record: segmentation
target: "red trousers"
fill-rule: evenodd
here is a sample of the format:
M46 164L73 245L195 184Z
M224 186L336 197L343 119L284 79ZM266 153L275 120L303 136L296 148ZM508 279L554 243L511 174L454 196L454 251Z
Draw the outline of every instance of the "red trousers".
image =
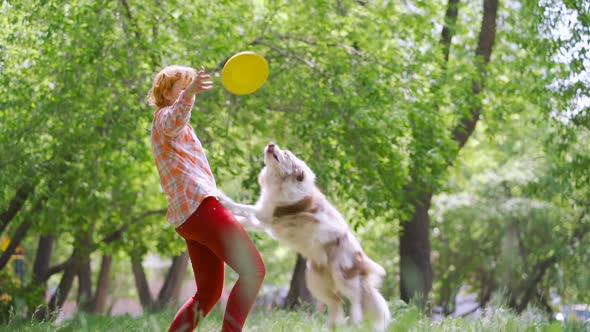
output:
M247 317L254 303L266 272L264 264L259 253L254 244L246 232L229 211L222 206L215 197L206 197L196 211L180 226L176 230L186 241L198 291L178 310L168 331L193 331L201 319L207 315L220 298L224 283L224 263L228 264L240 276L230 292L223 321L222 332L228 332L241 331Z

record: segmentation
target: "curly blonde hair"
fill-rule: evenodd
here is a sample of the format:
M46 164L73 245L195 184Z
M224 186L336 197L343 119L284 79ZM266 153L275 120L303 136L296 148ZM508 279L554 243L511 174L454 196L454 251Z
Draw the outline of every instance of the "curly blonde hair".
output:
M151 106L159 109L168 106L168 102L164 96L164 92L172 88L175 83L180 79L184 80L191 81L197 76L197 71L193 68L186 66L174 65L170 65L159 71L154 77L152 86L148 94L148 101Z

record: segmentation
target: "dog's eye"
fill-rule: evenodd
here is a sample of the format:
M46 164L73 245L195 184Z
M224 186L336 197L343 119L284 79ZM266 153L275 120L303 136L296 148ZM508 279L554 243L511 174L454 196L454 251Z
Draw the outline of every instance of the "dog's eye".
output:
M305 173L302 172L298 173L296 179L298 182L302 182L304 179L304 174Z

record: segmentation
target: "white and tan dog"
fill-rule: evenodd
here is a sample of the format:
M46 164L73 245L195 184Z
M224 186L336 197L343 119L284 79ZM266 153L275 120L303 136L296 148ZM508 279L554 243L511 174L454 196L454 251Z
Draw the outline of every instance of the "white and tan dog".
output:
M364 316L373 320L375 329L381 331L385 330L391 319L387 303L378 290L386 271L366 255L342 216L315 185L315 175L307 165L290 152L282 150L274 144L267 144L264 153L264 166L258 178L261 189L261 194L256 205L238 204L220 192L219 199L243 224L247 230L267 231L278 240L298 252L307 259L306 280L309 290L315 298L328 306L328 325L332 327L345 322L345 318L342 295L350 300L350 319L353 324L359 325Z

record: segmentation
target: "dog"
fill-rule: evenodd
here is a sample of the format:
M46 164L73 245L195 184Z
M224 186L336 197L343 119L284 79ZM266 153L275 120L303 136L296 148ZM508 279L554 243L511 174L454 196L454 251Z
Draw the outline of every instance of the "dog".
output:
M315 175L308 165L289 151L280 149L277 145L270 143L264 149L264 167L257 178L262 192L256 205L238 204L221 191L218 197L221 203L237 217L247 231L265 231L278 240L299 253L307 259L306 278L307 285L312 295L328 307L328 325L333 328L346 322L343 296L350 300L350 322L358 326L365 317L372 320L375 330L384 332L391 320L391 315L386 301L378 290L385 275L385 270L365 254L359 242L353 234L342 216L315 185Z

